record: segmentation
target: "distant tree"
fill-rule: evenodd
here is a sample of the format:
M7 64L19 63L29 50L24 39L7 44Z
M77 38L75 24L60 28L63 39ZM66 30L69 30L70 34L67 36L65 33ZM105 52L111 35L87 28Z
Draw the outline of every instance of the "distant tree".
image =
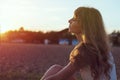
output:
M110 35L110 40L114 46L120 46L120 31L116 31L114 30Z
M24 27L20 27L19 30L20 32L24 31Z

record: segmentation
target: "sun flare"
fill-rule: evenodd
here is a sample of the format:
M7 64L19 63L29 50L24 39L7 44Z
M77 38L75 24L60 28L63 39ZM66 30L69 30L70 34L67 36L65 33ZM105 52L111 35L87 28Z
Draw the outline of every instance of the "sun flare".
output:
M6 27L0 27L0 34L2 34L10 30Z

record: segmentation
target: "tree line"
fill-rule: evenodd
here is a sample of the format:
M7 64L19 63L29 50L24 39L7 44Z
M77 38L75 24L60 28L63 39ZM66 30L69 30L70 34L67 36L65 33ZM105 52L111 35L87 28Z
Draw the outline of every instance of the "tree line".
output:
M72 44L72 40L77 38L75 36L68 32L68 28L65 29L60 31L54 31L43 33L45 32L39 31L39 32L24 30L24 28L22 27L17 31L18 30L13 31L9 31L3 34L5 35L1 37L0 42L12 42L16 40L22 40L23 43L33 43L40 44L44 44L45 40L49 40L49 44L59 44L59 40L62 39L66 39L68 40L70 45ZM110 40L111 44L116 46L120 46L120 32L118 31L113 31L112 33L108 35Z
M9 31L5 33L4 34L4 38L1 38L1 41L4 42L12 42L14 40L23 40L24 43L34 43L43 44L46 39L50 41L49 44L58 44L60 39L66 39L70 40L75 39L75 36L68 32L68 28L65 29L60 31L54 31L43 33L45 32L39 31L40 32L30 31L24 30L24 28L22 27L17 31L18 30L13 31ZM69 44L71 44L70 42Z

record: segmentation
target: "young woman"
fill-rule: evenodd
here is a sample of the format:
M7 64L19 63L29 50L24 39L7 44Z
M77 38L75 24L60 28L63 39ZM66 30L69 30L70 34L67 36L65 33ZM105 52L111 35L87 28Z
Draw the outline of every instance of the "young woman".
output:
M63 67L59 65L54 65L48 69L48 70L41 79L42 80L76 80L74 76L73 75L74 73L79 71L82 78L82 80L117 80L116 75L115 65L113 59L112 55L110 51L109 45L106 32L105 31L103 22L102 17L100 13L97 9L93 8L85 7L80 7L75 10L73 18L69 20L70 25L69 26L69 30L72 34L73 32L77 38L79 42L79 44L74 48L70 54L70 62L64 67Z

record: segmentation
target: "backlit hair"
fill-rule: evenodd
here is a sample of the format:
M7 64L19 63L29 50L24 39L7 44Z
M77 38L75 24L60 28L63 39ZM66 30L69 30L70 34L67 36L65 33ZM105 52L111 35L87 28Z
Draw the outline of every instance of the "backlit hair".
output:
M97 9L93 8L85 7L80 7L76 9L74 13L74 17L80 20L79 22L80 24L80 30L82 31L80 31L83 36L82 39L84 36L83 42L91 44L97 51L96 53L98 57L98 58L94 60L99 61L95 63L94 62L94 66L90 66L91 68L91 73L94 79L95 80L99 80L100 75L104 73L104 76L106 76L108 80L110 79L109 72L111 68L111 66L108 61L109 59L109 48L107 35L104 28L104 25L102 17L100 13ZM92 50L89 45L88 48ZM99 64L100 64L100 66L96 66Z

